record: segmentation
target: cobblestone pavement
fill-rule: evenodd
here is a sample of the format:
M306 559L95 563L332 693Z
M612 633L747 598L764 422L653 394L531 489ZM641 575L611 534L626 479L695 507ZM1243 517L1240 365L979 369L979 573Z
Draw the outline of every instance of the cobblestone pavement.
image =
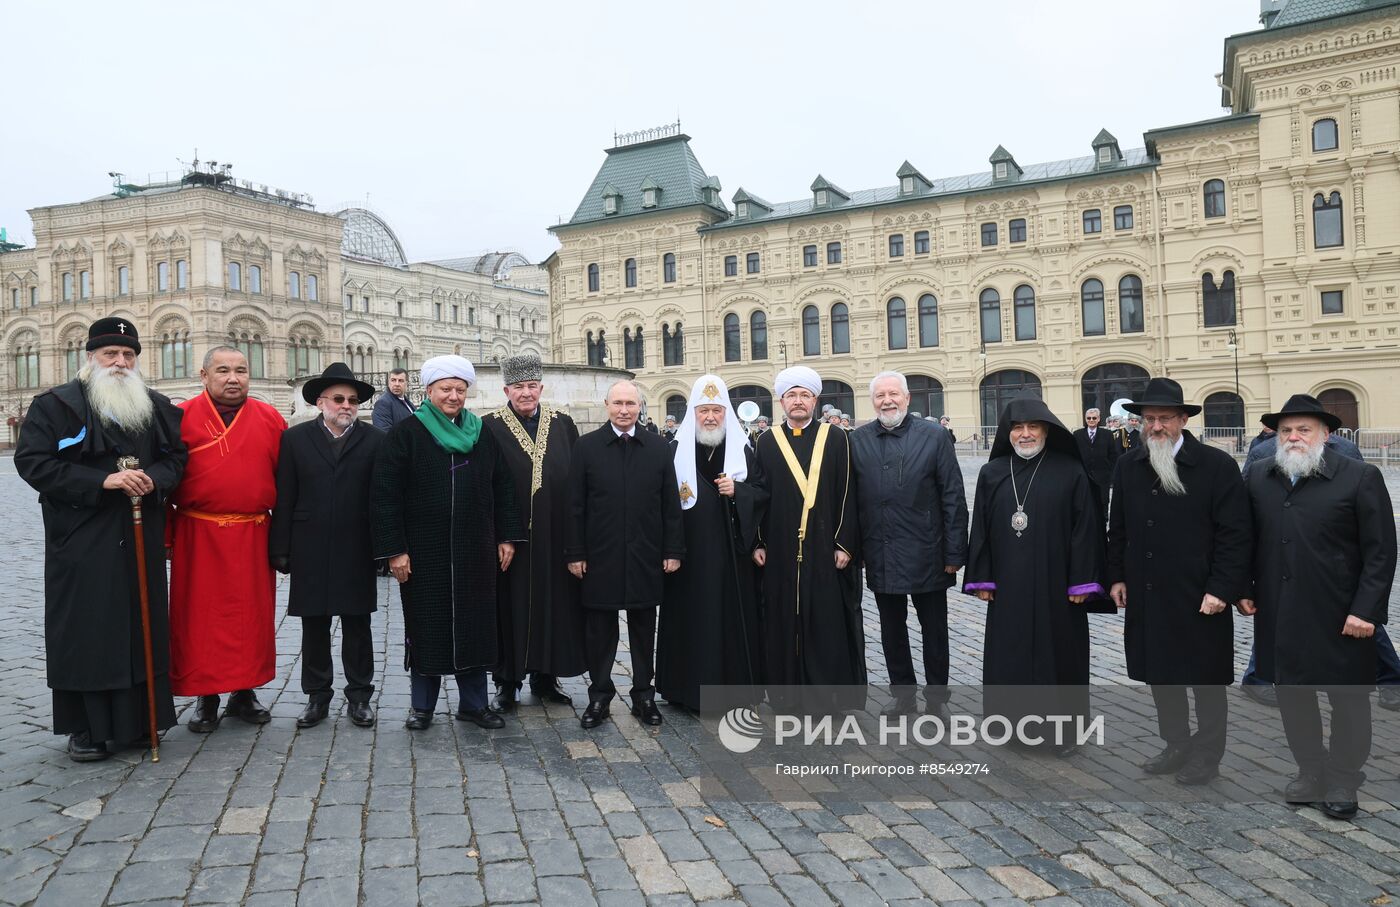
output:
M1235 806L1008 802L866 803L836 807L729 801L706 795L691 774L695 720L668 706L660 729L645 728L623 713L595 732L581 731L573 709L524 704L500 731L485 732L439 716L431 730L412 735L401 726L409 702L397 602L385 585L375 625L379 656L378 726L364 730L349 724L338 698L329 722L300 732L293 723L304 702L297 683L298 621L280 619L278 677L260 693L275 718L262 728L231 720L206 737L179 727L167 732L158 765L131 749L104 763L77 765L65 758L62 739L50 733L50 697L43 678L41 524L33 496L5 457L0 460L0 498L8 582L0 626L0 902L66 905L93 903L400 904L685 904L700 902L801 905L898 903L1302 905L1387 902L1400 894L1400 804L1366 799L1355 823L1331 822L1317 811L1264 800ZM980 673L981 606L956 594L950 600L954 683L975 683ZM1094 617L1095 680L1124 680L1120 621ZM873 682L884 682L874 602L866 601L866 637ZM1239 621L1241 660L1248 652L1248 622ZM565 684L577 702L587 700L583 682ZM966 458L969 487L980 461Z

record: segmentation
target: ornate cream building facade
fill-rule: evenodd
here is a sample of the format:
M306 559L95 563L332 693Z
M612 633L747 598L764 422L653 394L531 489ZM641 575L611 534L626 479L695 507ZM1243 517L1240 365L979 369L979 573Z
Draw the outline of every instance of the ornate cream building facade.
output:
M817 175L807 199L775 204L742 187L724 204L718 180L703 170L678 125L618 139L570 221L551 228L561 246L545 263L550 275L552 344L558 362L622 365L636 372L653 407L682 408L693 379L708 370L724 376L737 399L752 398L770 412L774 372L789 364L810 363L829 383L823 398L862 419L872 417L867 384L882 369L909 375L918 412L951 415L957 425L990 425L1007 396L1030 390L1073 425L1083 408L1133 394L1151 373L1180 380L1189 399L1205 403L1207 425L1254 430L1258 417L1297 391L1317 394L1351 426L1400 427L1400 390L1395 371L1400 321L1400 4L1360 0L1265 0L1261 29L1225 39L1223 117L1148 132L1142 149L1123 149L1107 130L1085 139L1086 157L1025 166L999 146L980 175L929 179L906 160L888 187L850 192Z
M133 186L117 176L115 192L87 201L32 209L35 247L0 250L0 337L7 355L0 382L0 407L7 424L0 438L12 444L33 395L72 378L79 367L88 324L98 316L123 316L136 324L143 343L142 369L152 386L179 401L197 391L199 365L210 346L232 343L247 351L253 373L251 394L291 413L293 380L341 359L381 389L386 371L399 365L415 371L426 357L454 351L484 363L527 350L547 355L547 274L516 253L495 253L446 261L410 263L389 226L372 211L352 207L333 214L314 211L304 197L233 179L225 167L203 165L168 182Z

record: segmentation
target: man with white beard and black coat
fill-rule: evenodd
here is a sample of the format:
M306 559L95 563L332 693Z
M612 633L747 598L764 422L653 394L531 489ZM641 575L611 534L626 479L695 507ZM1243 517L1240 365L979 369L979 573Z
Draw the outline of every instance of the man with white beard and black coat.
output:
M1150 684L1165 748L1142 767L1150 774L1175 773L1178 784L1201 785L1215 778L1226 746L1227 691L1234 674L1233 631L1230 604L1247 597L1249 590L1251 519L1244 485L1232 456L1198 441L1184 426L1202 407L1185 403L1180 385L1169 378L1152 378L1142 396L1124 407L1143 419L1143 443L1120 456L1114 474L1109 526L1107 575L1114 604L1126 610L1124 636L1129 677ZM1198 732L1190 732L1186 686L1193 688Z
M1340 420L1308 394L1293 395L1279 412L1263 416L1265 424L1277 430L1277 450L1271 464L1261 464L1248 475L1247 486L1255 527L1253 595L1239 604L1245 613L1255 613L1258 671L1265 680L1273 680L1288 742L1299 772L1284 792L1288 803L1313 803L1330 817L1347 820L1357 815L1357 795L1371 747L1370 691L1376 678L1376 630L1387 621L1389 596L1396 567L1397 547L1392 505L1383 477L1375 466L1340 456L1326 444L1330 432L1340 427ZM1331 709L1330 736L1324 745L1317 692L1326 692Z
M189 454L180 436L181 412L163 395L147 389L136 366L141 347L134 325L123 319L108 316L91 324L85 363L76 379L33 398L14 457L17 473L38 492L45 526L45 638L47 678L51 690L55 733L69 735L67 754L76 762L98 761L110 757L107 741L120 745L141 741L150 733L144 651L131 496L143 497L143 523L157 728L162 731L176 723L169 677L169 635L164 543L164 504L183 472ZM137 466L121 466L120 458L136 456Z

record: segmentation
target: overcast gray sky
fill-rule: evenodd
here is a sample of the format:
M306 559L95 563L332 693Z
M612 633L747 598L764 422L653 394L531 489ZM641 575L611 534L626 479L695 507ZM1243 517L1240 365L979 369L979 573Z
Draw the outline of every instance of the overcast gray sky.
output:
M545 228L573 213L614 134L680 120L703 167L722 180L726 201L740 185L773 202L803 198L817 172L849 190L894 184L894 172L906 157L930 178L982 171L994 146L1004 144L1023 164L1083 155L1100 127L1110 129L1125 148L1141 146L1143 130L1221 115L1216 81L1225 36L1258 28L1258 0L1086 0L975 2L577 2L295 2L187 3L6 0L0 19L3 124L0 128L0 224L23 243L33 241L27 208L91 198L110 189L109 170L139 179L193 157L234 162L234 176L313 195L320 211L365 200L393 226L413 261L512 247L538 262L557 246Z

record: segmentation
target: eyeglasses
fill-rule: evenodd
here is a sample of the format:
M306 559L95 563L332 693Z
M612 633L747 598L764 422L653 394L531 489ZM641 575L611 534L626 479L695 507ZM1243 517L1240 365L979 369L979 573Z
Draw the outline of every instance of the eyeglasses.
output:
M343 405L347 403L353 406L358 406L361 402L359 398L353 395L347 396L340 394L324 395L318 399L329 399L336 405Z

